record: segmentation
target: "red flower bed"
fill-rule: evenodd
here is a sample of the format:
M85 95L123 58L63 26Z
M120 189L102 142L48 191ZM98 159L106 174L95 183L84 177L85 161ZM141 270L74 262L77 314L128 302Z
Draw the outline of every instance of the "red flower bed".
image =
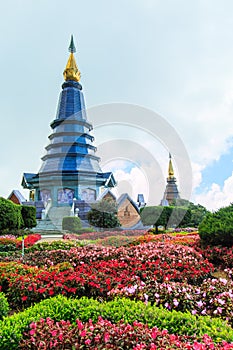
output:
M35 244L35 243L41 239L41 235L37 234L31 234L27 236L24 240L24 245L25 247L29 247ZM21 248L22 246L22 241L17 240L17 248Z
M8 245L12 244L16 245L17 248L21 248L22 246L22 240L17 239L13 236L8 236L10 237L0 237L0 245ZM41 239L41 235L37 234L31 234L25 237L27 238L24 239L24 243L25 247L27 247L31 246L37 242L37 241Z
M34 274L34 272L15 278L15 274L7 276L9 287L7 290L2 290L8 294L10 302L16 305L24 304L29 305L33 302L38 301L47 297L61 293L67 295L87 296L102 297L107 298L110 290L114 288L122 288L133 284L138 280L149 285L152 281L163 282L171 281L184 282L195 284L201 283L205 278L209 277L212 270L212 266L190 247L177 246L162 244L149 243L133 247L123 247L117 248L90 246L82 248L73 248L69 251L54 251L34 253L30 256L34 263L38 265L43 263L47 264L47 269ZM54 266L62 261L69 263L68 267L60 266Z
M224 341L216 346L208 335L203 336L202 342L196 341L195 337L187 336L180 336L172 334L168 334L167 330L159 330L155 327L149 330L148 326L138 322L134 322L133 325L126 324L121 321L116 324L110 322L99 317L98 322L95 324L91 321L83 323L77 319L77 327L72 326L69 321L64 321L56 322L50 318L42 319L38 322L30 324L29 332L24 333L24 338L20 341L20 350L35 350L39 349L43 350L52 349L56 350L90 349L97 350L112 349L116 350L121 349L144 350L169 349L192 349L196 350L219 349L233 349L233 344L229 344Z

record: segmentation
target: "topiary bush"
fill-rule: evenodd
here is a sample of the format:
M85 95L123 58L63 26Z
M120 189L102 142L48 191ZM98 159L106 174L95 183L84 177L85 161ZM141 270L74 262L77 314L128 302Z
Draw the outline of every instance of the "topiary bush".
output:
M4 318L3 317L7 316L10 309L9 306L9 304L5 295L3 292L0 292L0 320Z
M208 213L199 226L198 229L201 240L202 243L215 246L220 245L230 247L233 245L233 203L230 206L222 208L217 211L213 213Z
M82 223L80 218L78 217L64 217L62 221L62 229L71 232L76 232L82 229Z

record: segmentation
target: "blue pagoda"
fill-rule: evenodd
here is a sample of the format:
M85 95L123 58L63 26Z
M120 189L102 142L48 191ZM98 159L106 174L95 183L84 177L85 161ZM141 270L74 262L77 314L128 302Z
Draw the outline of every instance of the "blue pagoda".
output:
M115 187L116 183L113 174L110 172L103 173L100 167L100 159L96 154L96 148L93 144L94 138L90 133L93 128L91 123L87 120L87 116L82 88L80 81L81 75L75 60L74 53L76 52L73 37L72 35L69 48L70 54L66 67L63 73L65 82L62 85L62 89L58 105L56 118L51 123L52 132L49 136L50 143L45 147L46 153L42 158L42 164L38 173L23 173L22 186L30 191L30 200L35 202L39 208L38 203L43 203L44 207L49 203L53 207L69 207L73 205L75 199L80 211L83 204L93 202L97 199L103 189Z

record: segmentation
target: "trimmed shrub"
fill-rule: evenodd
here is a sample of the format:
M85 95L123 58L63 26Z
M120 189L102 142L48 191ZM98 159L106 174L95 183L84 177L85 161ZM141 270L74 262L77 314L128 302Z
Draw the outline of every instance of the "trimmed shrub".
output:
M208 334L216 343L224 340L229 342L233 341L233 329L225 322L219 319L213 319L207 316L201 316L197 317L189 313L184 313L173 311L168 311L162 308L158 308L142 302L136 302L125 298L116 300L109 302L102 302L84 297L80 299L68 299L61 295L45 300L29 308L24 311L5 318L0 323L0 350L18 349L23 333L27 330L30 323L38 321L42 318L50 317L55 321L69 321L74 325L77 319L87 323L90 318L96 324L99 316L112 322L116 323L122 320L127 323L132 324L136 321L146 324L151 328L155 326L162 330L165 329L172 334L185 335L196 335L197 340L201 340L203 335Z
M82 223L80 218L78 217L64 217L62 221L62 229L71 232L76 232L82 229Z
M36 208L33 206L29 206L23 205L21 208L21 213L23 222L22 223L22 228L32 228L36 226L37 225L36 216Z
M21 206L15 204L9 200L0 197L0 231L15 229L19 229L22 225Z
M217 211L213 213L208 213L199 226L198 229L201 240L202 243L215 246L220 245L230 247L233 245L233 203L230 206L222 208Z
M25 253L33 252L38 251L42 251L61 250L70 250L71 248L79 245L79 242L67 241L57 240L59 241L45 242L37 243L37 244L30 247L25 250Z
M191 213L190 209L182 207L172 206L162 207L164 206L149 206L144 208L143 208L140 213L141 219L144 225L152 225L156 228L155 233L157 234L159 233L158 226L163 226L166 230L167 228L168 227L178 226L180 227L189 225L191 214Z
M9 309L9 305L6 297L4 293L2 292L0 292L0 321L3 317L7 316L8 313L10 308Z

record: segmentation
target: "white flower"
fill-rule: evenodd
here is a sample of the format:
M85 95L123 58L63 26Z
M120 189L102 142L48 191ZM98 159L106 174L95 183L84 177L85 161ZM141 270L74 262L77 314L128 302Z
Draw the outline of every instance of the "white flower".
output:
M218 279L221 281L219 282L222 282L225 286L227 284L227 280L223 278Z
M200 308L203 306L203 302L201 300L197 302L197 306Z

